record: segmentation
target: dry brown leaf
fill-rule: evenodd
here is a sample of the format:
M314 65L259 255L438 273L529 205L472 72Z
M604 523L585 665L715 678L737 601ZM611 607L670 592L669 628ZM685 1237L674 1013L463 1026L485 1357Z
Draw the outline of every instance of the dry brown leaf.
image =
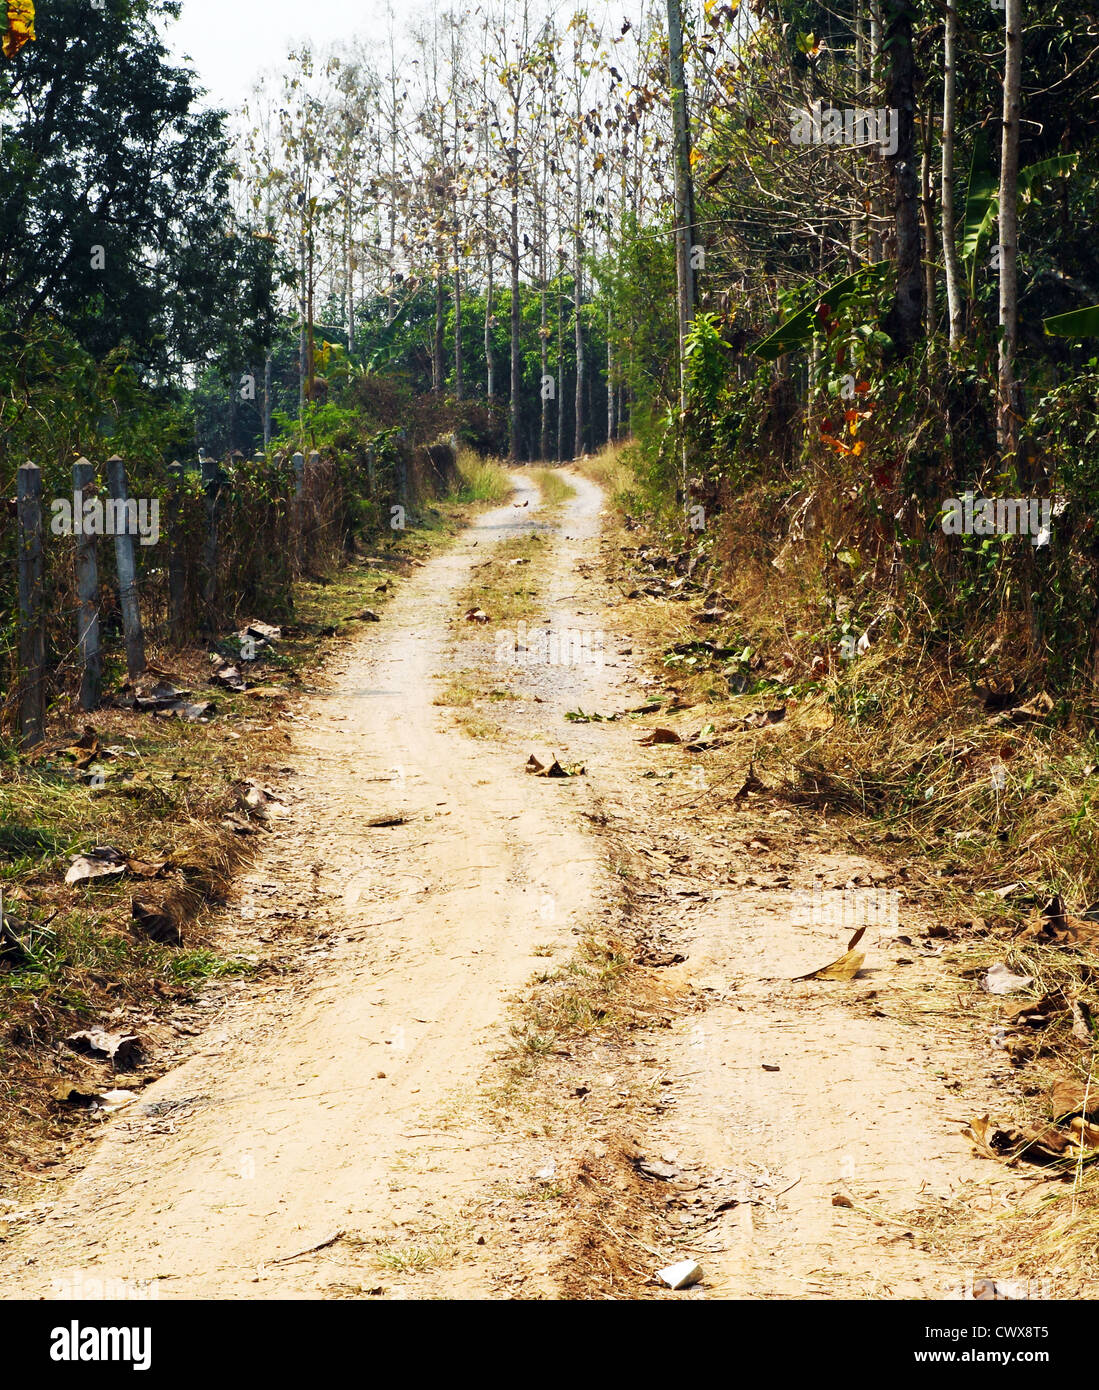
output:
M1054 1083L1051 1094L1051 1114L1054 1121L1058 1121L1070 1116L1087 1116L1090 1120L1099 1117L1099 1081L1088 1087L1074 1080L1065 1078Z
M646 736L639 740L640 746L652 746L658 744L677 744L681 742L680 735L674 731L666 728L659 727L650 731Z
M799 981L806 980L849 981L856 977L865 959L865 954L849 949L840 958L817 970L792 979ZM861 933L856 933L856 940Z

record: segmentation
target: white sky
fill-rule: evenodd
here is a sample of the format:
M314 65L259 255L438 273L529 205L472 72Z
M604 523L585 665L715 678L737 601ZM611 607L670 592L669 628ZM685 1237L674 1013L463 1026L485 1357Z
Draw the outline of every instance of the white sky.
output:
M388 31L387 0L231 0L182 0L181 18L166 25L164 35L167 46L178 59L189 57L203 85L208 88L210 103L233 111L245 100L258 73L283 65L288 48L308 36L316 49L358 33L367 38L380 38ZM403 1L397 8L398 22L419 6Z
M358 35L370 42L383 42L388 34L390 0L229 0L182 0L181 17L164 28L165 43L178 60L187 56L209 94L206 102L233 112L246 99L259 72L283 66L288 48L308 36L315 49ZM584 6L594 18L602 13L617 23L624 14L636 19L642 0L587 0L533 0L532 12L554 10L567 13ZM417 18L429 15L434 8L450 7L445 0L392 0L398 34ZM476 0L463 0L461 8L473 8Z

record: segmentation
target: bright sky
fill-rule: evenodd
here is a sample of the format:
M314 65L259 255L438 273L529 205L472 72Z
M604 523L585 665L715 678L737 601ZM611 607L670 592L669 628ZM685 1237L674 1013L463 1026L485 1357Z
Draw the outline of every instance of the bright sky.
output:
M172 54L181 59L187 56L209 94L208 103L233 111L245 100L259 72L283 66L288 48L308 36L315 49L358 35L370 42L384 42L389 30L387 15L391 0L231 0L183 0L180 19L167 25L164 38ZM641 0L590 0L585 7L594 17L603 12L617 23L620 15L638 16ZM436 7L431 0L392 0L398 32ZM581 6L582 0L534 0L532 14L551 9L566 13ZM465 8L473 8L472 0L466 0Z
M182 0L181 18L165 27L165 42L177 58L187 57L209 91L211 104L234 110L247 97L256 76L263 70L283 65L288 48L308 36L316 49L358 33L367 38L381 38L389 31L386 18L387 0L232 0ZM405 1L397 7L399 16L407 16L414 7Z

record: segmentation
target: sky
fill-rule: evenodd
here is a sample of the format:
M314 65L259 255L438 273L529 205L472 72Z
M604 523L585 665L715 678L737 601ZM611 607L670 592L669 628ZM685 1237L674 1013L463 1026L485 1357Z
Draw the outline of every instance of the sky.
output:
M165 44L178 59L188 56L203 85L208 89L210 103L233 111L246 98L256 76L263 70L282 66L288 47L308 36L316 49L358 33L366 37L380 37L387 32L386 0L232 0L182 0L181 18L164 26ZM407 15L412 6L406 1L395 7L400 15Z
M317 50L334 41L359 35L365 39L382 41L388 33L390 0L231 0L183 0L180 19L168 22L163 31L167 47L178 60L187 57L208 92L207 103L233 111L245 100L260 72L283 66L288 48L308 36ZM433 0L391 0L399 32L411 20L431 13ZM590 0L586 7L595 18L602 12L617 19L620 14L637 15L640 0ZM572 12L573 0L546 0L532 5L534 11L549 8Z

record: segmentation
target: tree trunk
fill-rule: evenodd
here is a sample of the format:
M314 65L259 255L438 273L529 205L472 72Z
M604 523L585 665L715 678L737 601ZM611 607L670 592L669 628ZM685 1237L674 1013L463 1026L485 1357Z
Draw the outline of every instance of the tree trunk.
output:
M441 271L438 267L435 274L435 317L432 360L432 389L434 394L441 394L444 385L444 306L443 281Z
M456 231L454 239L454 252L455 260L453 290L454 296L454 358L455 398L459 403L463 398L462 317L462 290L459 234Z
M912 0L886 0L887 29L886 44L890 60L887 106L897 113L898 140L896 151L888 157L894 178L897 287L894 301L884 325L901 358L909 354L923 332L924 295L919 218L919 186L916 161L915 119L915 64L912 39L915 8Z
M303 414L306 395L307 356L306 267L305 233L303 225L299 239L299 314L300 318L299 341L299 420Z
M607 407L607 443L611 444L615 433L615 395L613 382L614 368L612 337L612 323L610 310L608 307L607 318L606 375Z
M494 370L494 359L492 347L493 283L493 254L490 246L487 257L487 283L484 322L484 347L486 362L486 396L489 403L493 401L495 393ZM486 199L486 213L490 212Z
M921 163L921 200L924 238L923 255L924 279L925 333L928 338L934 336L936 325L936 305L937 297L934 198L932 187L931 164L934 105L933 99L929 99L923 126L923 147Z
M509 181L510 187L510 226L509 230L511 303L510 308L510 401L509 424L509 459L518 461L520 453L520 396L521 386L520 363L519 241L518 218L518 108L516 108L516 124L513 130L513 143L510 155Z
M345 206L345 245L344 250L345 286L346 342L349 359L354 349L354 300L350 194L349 188Z
M585 419L584 404L584 381L585 371L581 308L582 300L582 268L583 240L578 230L574 240L574 304L575 386L574 408L575 412L573 457L578 458L583 452L583 440ZM580 175L577 171L577 203L576 212L578 229L580 223Z
M696 242L693 209L693 185L690 160L690 137L683 57L682 19L679 0L668 0L669 65L673 124L674 156L675 242L677 282L678 340L680 361L681 405L685 407L685 344L695 305L695 290L692 249Z
M540 228L539 246L540 316L540 375L543 388L548 374L548 328L545 241L545 230L544 219ZM543 462L549 457L549 405L544 388L540 391L541 403L539 457Z
M942 142L942 230L949 322L949 340L952 348L962 340L964 306L961 269L957 249L954 195L955 191L954 165L956 105L957 19L957 0L946 0Z
M264 376L263 431L264 448L266 452L270 445L272 416L272 356L270 352L265 355Z
M1018 333L1017 268L1018 244L1018 181L1022 54L1022 0L1006 0L1006 30L1000 187L999 192L999 236L1000 258L999 307L1000 337L998 371L998 440L1002 453L1013 457L1017 450L1021 417L1021 403L1015 368Z
M558 463L563 462L563 411L564 365L563 300L563 290L561 282L561 270L559 266L558 281L557 314L557 376L555 397L557 413L556 450L556 459Z

